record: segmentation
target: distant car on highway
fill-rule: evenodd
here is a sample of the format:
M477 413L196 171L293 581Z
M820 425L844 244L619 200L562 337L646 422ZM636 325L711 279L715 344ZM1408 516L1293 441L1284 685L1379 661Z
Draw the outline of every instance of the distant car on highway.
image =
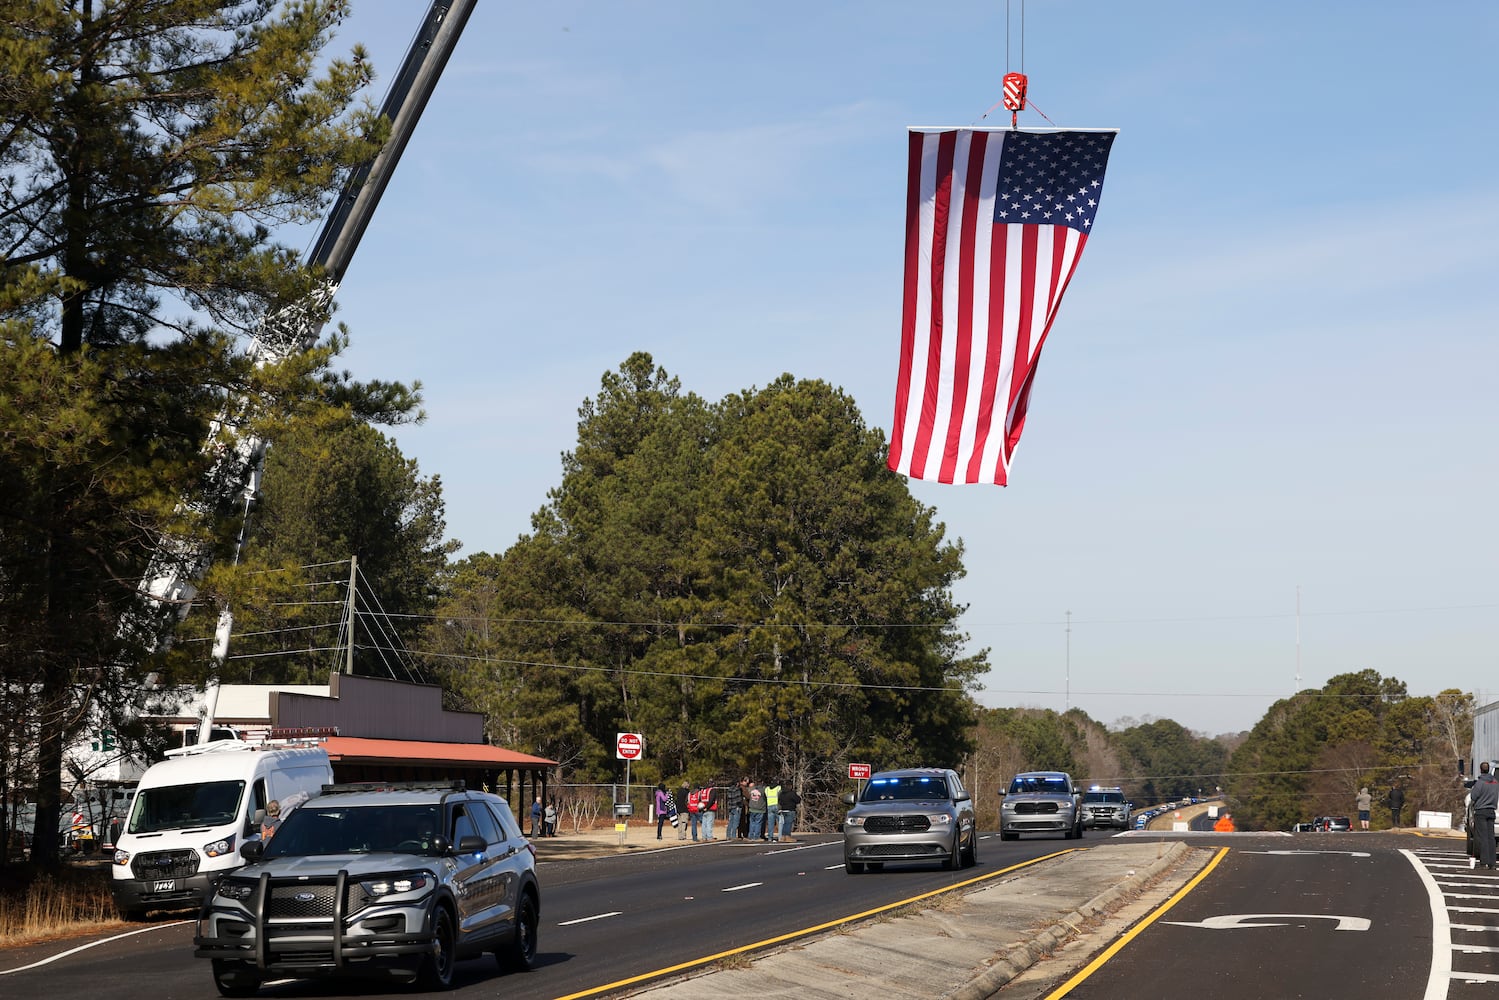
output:
M977 864L976 816L971 797L954 770L942 768L911 768L873 773L860 794L846 793L841 801L851 807L843 822L845 871L850 874L881 870L886 862L939 861L948 870Z
M1291 832L1312 832L1317 829L1313 822L1298 822L1293 825Z
M1057 771L1034 771L1017 774L1002 795L1000 822L1002 840L1015 840L1022 833L1061 833L1065 839L1081 838L1083 829L1082 794L1068 773Z
M1346 832L1351 830L1351 822L1348 816L1335 816L1333 817L1327 817L1324 829L1327 832Z

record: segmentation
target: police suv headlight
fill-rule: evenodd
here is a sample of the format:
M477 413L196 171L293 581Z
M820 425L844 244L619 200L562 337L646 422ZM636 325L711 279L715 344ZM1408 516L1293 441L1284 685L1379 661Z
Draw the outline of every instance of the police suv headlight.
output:
M860 829L864 828L864 823L865 817L850 814L846 818L844 824L845 828Z
M927 818L931 827L950 827L953 822L953 817L949 814L944 813L940 814L929 814Z
M206 857L213 858L229 855L235 850L236 836L231 836L206 844L202 849Z
M225 879L220 881L215 890L217 896L232 900L245 900L253 894L255 889L255 883Z
M434 878L429 871L414 871L379 876L361 881L360 886L366 895L372 898L416 892L424 892L433 885Z
M1008 811L1013 812L1015 808L1015 802L1008 800L1003 801L1001 807L1002 811Z

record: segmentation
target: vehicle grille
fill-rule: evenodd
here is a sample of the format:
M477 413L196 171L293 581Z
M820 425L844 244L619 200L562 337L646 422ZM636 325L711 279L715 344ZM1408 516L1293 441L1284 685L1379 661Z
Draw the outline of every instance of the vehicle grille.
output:
M931 828L928 816L921 814L894 816L870 816L865 820L864 829L867 833L884 834L896 833L925 832Z
M1025 815L1056 814L1059 810L1058 803L1050 801L1035 802L1027 801L1020 801L1015 803L1015 813Z
M190 877L198 873L201 857L192 849L175 850L143 853L136 855L131 862L131 871L136 878L142 880L153 880Z
M334 882L298 881L271 884L265 911L266 918L274 920L324 920L333 918L336 889ZM356 882L346 888L345 916L351 915L363 908L365 900Z
M942 844L866 844L856 851L856 856L861 859L873 859L884 858L907 859L926 856L938 857L946 855L947 849Z

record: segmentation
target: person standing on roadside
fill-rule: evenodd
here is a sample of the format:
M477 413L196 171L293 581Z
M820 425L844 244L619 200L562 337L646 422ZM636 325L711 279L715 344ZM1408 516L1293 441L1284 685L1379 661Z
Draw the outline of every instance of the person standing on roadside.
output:
M659 782L654 795L654 805L657 822L657 840L662 839L662 833L663 825L670 819L672 812L672 801L670 793L666 789L664 782Z
M557 829L558 812L554 796L550 796L544 811L543 837L557 837Z
M1392 817L1392 829L1401 827L1404 798L1404 792L1398 784L1390 789L1388 801Z
M1369 831L1370 814L1372 799L1367 787L1361 787L1356 798L1356 807L1362 831Z
M779 799L781 788L781 781L778 777L767 781L764 787L766 803L766 834L771 842L779 842L780 837L779 824L780 820L779 811Z
M714 825L718 803L716 788L711 783L700 789L699 806L699 814L701 818L701 827L704 841L712 841L714 837Z
M789 840L795 824L798 808L801 800L794 788L788 785L781 790L779 798L779 804L782 821L781 836L782 841Z
M1479 764L1479 773L1469 786L1470 804L1474 821L1474 836L1478 853L1478 867L1489 870L1495 870L1496 845L1495 840L1495 820L1496 810L1499 806L1499 782L1491 772L1488 760Z
M687 817L691 832L691 840L698 843L702 816L702 791L698 789L688 791L688 804Z
M756 780L750 780L746 789L746 798L749 817L749 827L748 840L755 841L763 839L766 814L765 792L763 786Z
M675 802L678 820L676 824L680 841L685 841L687 837L689 812L688 801L690 792L688 784L684 781L677 791Z
M543 808L541 796L537 795L534 800L530 810L531 820L531 828L529 836L533 838L543 835L542 827L543 817Z
M747 779L741 778L739 782L730 785L726 793L725 800L727 808L727 826L725 832L725 840L742 839L741 824L745 805L744 794L744 785Z

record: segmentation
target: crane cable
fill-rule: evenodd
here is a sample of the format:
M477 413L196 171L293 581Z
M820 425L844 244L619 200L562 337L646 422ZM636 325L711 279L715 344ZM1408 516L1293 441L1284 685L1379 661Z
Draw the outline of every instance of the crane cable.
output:
M1030 106L1050 124L1054 125L1050 118L1028 101L1028 78L1024 71L1025 0L1020 0L1020 70L1016 72L1010 70L1011 36L1010 38L1012 0L1006 0L1006 72L1003 78L1003 95L1000 101L987 110L981 118L986 118L993 111L1002 106L1011 112L1011 129L1018 129L1018 113Z

